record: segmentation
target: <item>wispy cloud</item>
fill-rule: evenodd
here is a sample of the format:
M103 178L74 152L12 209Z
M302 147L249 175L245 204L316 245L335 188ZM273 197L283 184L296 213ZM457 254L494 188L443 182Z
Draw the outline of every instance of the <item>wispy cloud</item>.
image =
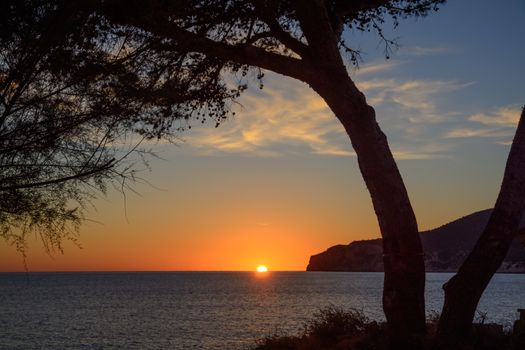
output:
M305 85L291 80L277 77L271 77L279 83L270 85L260 92L246 94L240 101L242 105L237 117L228 121L216 129L204 128L199 128L188 141L194 146L206 152L215 151L239 153L244 153L248 152L262 156L272 156L292 152L300 148L307 148L310 153L338 156L349 156L354 155L347 137L343 128L321 98Z
M397 79L374 79L372 80L365 80L358 83L359 88L366 92L370 103L375 106L386 105L386 104L393 105L398 108L401 108L409 122L414 123L435 123L442 122L455 114L453 113L445 113L438 108L437 101L439 97L466 87L472 84L471 82L465 83L454 81L428 80L410 80L404 81Z
M455 128L446 132L444 137L449 138L472 138L476 137L480 138L495 138L494 143L505 145L509 145L520 116L520 107L516 105L511 105L497 108L491 111L473 114L467 118L467 125Z
M518 106L514 105L510 106L501 107L490 113L481 113L475 114L469 117L469 121L477 122L485 125L494 126L499 126L516 127L519 120L521 110Z
M488 138L499 137L505 137L509 136L509 131L500 129L499 130L493 129L477 129L461 128L457 128L447 132L445 135L446 138L457 138L480 137L484 137Z
M395 158L399 160L419 160L432 159L445 158L449 157L450 152L453 146L448 143L441 143L433 141L429 141L425 143L423 142L417 142L403 146L396 147L396 148L393 152Z
M402 55L417 56L429 56L447 53L449 53L452 51L450 48L444 47L428 47L414 46L416 47L412 47L400 48L398 52Z
M365 76L379 73L391 70L406 62L399 60L392 60L386 61L382 60L384 61L365 63L360 65L359 68L355 68L351 74L352 74L359 78Z
M200 152L205 154L228 153L247 154L259 156L276 156L293 153L306 153L335 156L356 156L344 129L322 99L306 85L287 78L269 74L269 82L262 91L250 92L240 99L241 106L236 117L229 120L216 129L207 127L194 127L187 143ZM426 159L446 157L450 147L438 147L435 139L428 138L428 128L451 117L452 112L443 112L438 101L440 97L469 85L471 83L461 83L454 81L382 79L358 79L358 87L365 92L368 102L376 108L380 122L388 131L395 159ZM375 72L392 69L391 64L376 64L369 70Z
M444 154L434 153L429 153L414 151L394 151L393 154L395 159L400 160L422 160L431 159L442 158L446 156Z

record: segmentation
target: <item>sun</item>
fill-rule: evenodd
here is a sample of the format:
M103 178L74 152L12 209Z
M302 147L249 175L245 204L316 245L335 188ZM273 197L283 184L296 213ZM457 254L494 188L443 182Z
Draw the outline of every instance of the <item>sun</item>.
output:
M256 270L256 271L260 273L264 273L268 271L267 267L264 265L259 265Z

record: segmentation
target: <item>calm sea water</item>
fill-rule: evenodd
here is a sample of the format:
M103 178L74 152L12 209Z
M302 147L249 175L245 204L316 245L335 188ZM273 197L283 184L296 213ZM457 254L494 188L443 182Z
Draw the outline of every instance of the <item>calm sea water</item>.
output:
M381 308L382 273L277 272L272 272L263 276L248 272L148 272L144 273L54 273L0 274L0 349L247 349L256 340L277 330L293 333L299 332L303 323L322 307L330 304L360 309L372 319L383 320ZM511 274L499 274L493 279L482 300L479 310L487 313L489 320L510 325L516 317L516 308L525 306L525 275ZM428 310L440 310L443 299L441 286L452 274L428 273L426 296Z

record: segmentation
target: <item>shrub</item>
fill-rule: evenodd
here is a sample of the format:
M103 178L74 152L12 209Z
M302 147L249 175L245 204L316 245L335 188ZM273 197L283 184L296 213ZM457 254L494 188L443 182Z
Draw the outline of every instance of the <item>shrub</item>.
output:
M347 349L366 350L383 349L386 344L384 326L375 322L371 322L361 311L353 309L345 310L342 308L331 305L322 309L309 321L305 324L303 333L299 336L289 336L271 335L259 341L255 350L340 350Z
M313 318L304 325L304 330L299 336L293 336L278 334L271 335L259 341L253 350L382 350L387 349L388 342L387 337L386 324L369 320L361 311L353 309L346 310L332 305L322 309L315 314ZM470 338L462 349L468 350L522 350L524 341L518 333L513 335L510 330L495 324L485 324L483 316L480 323L474 324ZM436 343L435 334L439 314L434 312L429 315L427 323L427 337L424 341L424 349L435 350L439 348Z

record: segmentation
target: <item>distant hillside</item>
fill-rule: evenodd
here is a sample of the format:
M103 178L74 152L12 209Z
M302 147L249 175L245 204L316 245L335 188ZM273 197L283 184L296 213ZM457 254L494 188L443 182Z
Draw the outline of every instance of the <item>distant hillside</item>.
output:
M424 249L426 270L430 272L455 272L468 254L481 234L489 219L492 209L487 209L469 215L429 231L421 232L421 238ZM382 250L381 239L356 241L346 245L337 245L329 248L324 252L311 256L306 271L383 271ZM522 236L514 241L499 271L504 272L516 272L525 273L525 247ZM525 216L520 226L525 228Z

